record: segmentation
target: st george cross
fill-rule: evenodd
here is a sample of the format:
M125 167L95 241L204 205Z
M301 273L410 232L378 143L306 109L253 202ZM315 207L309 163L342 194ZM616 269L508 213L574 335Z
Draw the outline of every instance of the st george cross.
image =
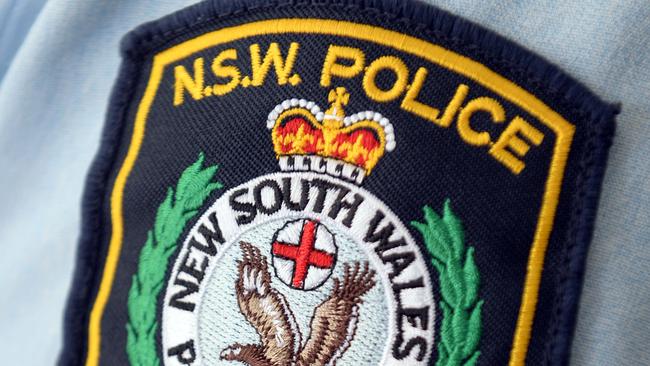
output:
M288 222L275 234L272 244L273 265L277 276L287 285L293 288L303 290L312 290L322 285L331 274L336 262L337 248L334 236L325 225L317 221L308 219L302 219Z

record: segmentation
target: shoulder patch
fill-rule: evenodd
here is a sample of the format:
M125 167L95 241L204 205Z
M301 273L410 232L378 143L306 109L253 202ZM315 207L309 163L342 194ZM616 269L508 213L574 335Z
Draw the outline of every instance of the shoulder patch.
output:
M237 2L208 1L132 31L123 41L123 67L111 101L103 143L88 180L79 261L66 319L66 345L59 363L67 365L439 365L539 365L566 364L586 249L589 243L602 175L617 111L545 61L483 29L444 12L416 2L365 1Z

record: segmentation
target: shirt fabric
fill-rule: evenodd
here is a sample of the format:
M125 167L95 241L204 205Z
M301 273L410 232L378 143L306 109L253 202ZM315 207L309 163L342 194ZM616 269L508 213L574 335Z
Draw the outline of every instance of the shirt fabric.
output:
M0 303L0 350L5 364L36 365L53 364L61 347L63 311L74 267L77 239L80 232L81 195L87 170L99 144L109 94L119 70L119 39L136 26L195 3L189 0L0 0L0 193L0 290L3 294ZM650 248L647 244L650 238L650 145L646 142L650 135L650 48L650 7L646 1L550 0L517 2L462 0L427 0L434 5L475 22L513 40L553 62L606 100L623 104L601 197L594 238L590 250L572 353L572 365L650 364L650 306Z

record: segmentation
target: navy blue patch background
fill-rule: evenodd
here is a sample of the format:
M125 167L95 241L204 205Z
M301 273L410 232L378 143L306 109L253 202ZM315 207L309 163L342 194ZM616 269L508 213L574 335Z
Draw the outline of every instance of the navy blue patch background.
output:
M503 102L508 118L520 114L545 134L542 146L533 147L525 159L527 166L520 176L515 176L487 153L487 149L470 147L461 141L453 125L446 130L398 109L398 101L384 105L368 100L361 88L361 76L351 80L333 79L333 86L345 86L351 94L347 114L365 110L375 110L390 118L395 127L397 149L384 156L363 186L381 199L406 223L422 218L421 206L430 205L439 212L446 197L451 199L453 209L463 221L468 245L476 247L476 260L481 273L480 297L484 300L480 365L507 364L519 309L527 263L555 139L553 133L533 118L492 92L464 78L417 58L386 47L339 37L295 35L272 35L241 40L199 52L182 62L190 71L194 57L205 56L207 62L224 48L237 48L240 56L239 66L246 63L249 44L259 42L264 52L270 42L279 42L285 51L291 41L300 42L301 48L294 68L304 80L298 87L274 85L275 74L271 72L264 86L238 89L224 97L209 97L197 102L188 97L181 107L173 107L173 65L167 68L148 118L144 142L124 192L124 240L112 292L102 320L101 364L127 364L125 349L126 299L140 250L153 223L156 209L163 199L168 186L174 185L180 174L204 150L207 163L221 165L216 178L230 188L262 174L278 171L269 131L265 125L267 115L274 106L286 98L303 98L315 101L324 109L328 90L318 85L322 63L329 44L348 45L364 49L368 62L382 55L397 55L406 62L412 75L419 65L427 67L431 73L419 99L440 107L445 106L459 83L469 84L471 92L468 97L491 96ZM528 358L529 364L541 364L547 356L546 342L552 337L557 285L561 282L567 232L572 212L583 153L591 131L580 126L585 113L570 106L524 72L512 65L490 56L465 40L451 39L427 32L423 27L395 17L352 7L294 5L272 9L261 9L206 23L181 36L158 44L150 56L170 46L223 26L276 17L313 17L348 20L380 26L423 38L476 60L523 86L578 126L568 163L554 227L548 249ZM109 202L112 187L129 145L136 111L150 72L149 56L137 72L135 97L130 100L104 201ZM105 204L99 256L104 258L110 238L110 206ZM504 128L485 121L475 125L497 133ZM97 275L93 278L95 293L101 278ZM209 201L214 201L224 190L215 192ZM421 241L418 233L411 229L413 237ZM440 325L441 313L437 314L436 326ZM438 278L432 270L434 285Z
M243 67L249 58L249 45L259 43L264 53L270 42L279 42L285 53L292 41L302 44L293 70L304 79L298 86L278 86L274 71L270 72L262 87L239 88L223 97L207 97L197 102L187 95L185 103L179 107L173 107L173 65L167 67L148 117L145 138L135 166L129 177L124 194L124 240L113 288L102 323L104 339L101 346L102 364L127 364L125 349L126 300L141 248L155 219L155 213L169 186L173 186L184 168L193 162L201 151L206 152L206 164L220 164L217 178L227 189L264 174L279 171L272 144L270 131L266 129L266 116L277 104L288 98L303 98L317 102L325 110L329 88L319 87L322 64L330 44L356 47L365 51L367 63L383 55L395 55L405 61L412 75L419 66L428 67L430 74L418 100L442 107L452 98L458 83L470 85L468 98L490 96L500 101L505 99L475 83L416 57L374 44L340 37L295 35L254 37L229 43L194 54L181 63L190 71L195 57L204 56L207 65L219 52L229 48L237 48L240 60L232 63L242 67L242 75L252 75ZM528 258L537 221L555 139L553 133L520 109L503 102L507 116L521 115L545 134L543 144L532 149L525 159L528 167L517 177L488 154L486 148L475 148L463 143L453 125L445 130L398 108L400 99L388 104L377 103L368 99L361 87L362 76L347 80L334 78L332 87L345 86L352 96L346 110L348 114L373 109L388 117L394 123L397 147L393 153L386 153L363 186L386 203L405 223L422 218L422 206L430 205L440 212L444 199L449 198L456 213L464 223L467 244L476 247L476 261L482 275L480 296L485 302L483 308L483 331L480 364L491 365L507 363L519 309ZM506 124L496 125L483 115L473 119L474 127L501 132ZM421 236L412 229L412 236L421 242ZM440 326L441 314L438 307L436 325ZM206 85L216 81L207 74ZM213 201L224 191L214 193ZM433 283L437 284L437 275L433 275Z

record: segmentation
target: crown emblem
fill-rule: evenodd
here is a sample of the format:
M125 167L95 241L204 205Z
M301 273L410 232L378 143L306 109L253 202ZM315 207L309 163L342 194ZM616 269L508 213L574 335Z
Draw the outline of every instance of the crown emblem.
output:
M365 176L369 175L385 152L394 150L396 145L393 127L389 120L378 112L364 111L349 116L345 115L344 108L349 102L350 95L343 86L329 91L328 100L330 106L324 113L315 102L302 99L293 99L285 100L274 108L268 116L267 127L272 130L272 138L275 152L282 170L287 171L314 171L344 178L360 185Z

